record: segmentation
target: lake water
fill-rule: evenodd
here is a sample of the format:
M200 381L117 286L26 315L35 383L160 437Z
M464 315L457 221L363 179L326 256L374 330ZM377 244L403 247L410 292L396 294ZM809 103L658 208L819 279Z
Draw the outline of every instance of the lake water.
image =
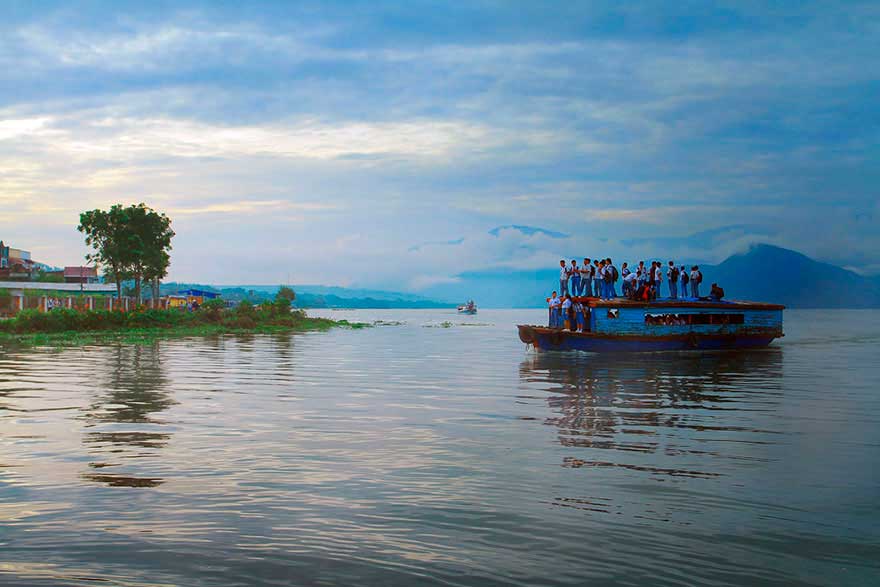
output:
M294 335L175 340L148 345L0 351L0 585L246 586L263 585L880 585L880 311L786 311L786 337L764 351L614 356L534 353L517 340L516 322L542 323L544 311L486 311L466 318L449 311L374 311L322 312L339 319L402 322L368 329Z

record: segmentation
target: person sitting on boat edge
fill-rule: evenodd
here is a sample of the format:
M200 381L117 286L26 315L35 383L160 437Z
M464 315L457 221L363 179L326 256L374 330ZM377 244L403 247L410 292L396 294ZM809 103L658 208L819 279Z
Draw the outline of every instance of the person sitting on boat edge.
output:
M723 289L717 283L713 283L711 287L710 298L713 301L721 301L725 294Z
M557 295L557 291L553 291L551 297L547 299L549 311L549 322L548 326L551 328L557 328L559 323L559 315L561 300Z
M635 301L647 302L651 301L652 295L652 290L650 286L647 282L641 282L638 287L634 292L631 298Z

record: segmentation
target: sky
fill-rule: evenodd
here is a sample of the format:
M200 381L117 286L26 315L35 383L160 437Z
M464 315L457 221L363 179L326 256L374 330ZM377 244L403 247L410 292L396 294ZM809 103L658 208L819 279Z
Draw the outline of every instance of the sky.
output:
M140 201L171 216L176 234L169 280L222 284L308 283L418 292L456 279L461 272L506 267L525 269L556 266L560 257L671 258L685 262L717 262L755 242L772 243L869 275L880 274L880 6L875 2L485 2L349 2L63 3L6 1L0 5L0 239L54 266L81 264L86 249L76 227L81 211Z

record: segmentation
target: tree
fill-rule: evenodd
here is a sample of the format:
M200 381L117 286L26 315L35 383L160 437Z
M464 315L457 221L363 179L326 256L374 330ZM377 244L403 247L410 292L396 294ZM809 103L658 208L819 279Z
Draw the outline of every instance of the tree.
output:
M82 213L78 230L86 235L86 243L96 251L86 256L89 261L99 263L104 267L105 273L116 282L118 297L122 294L121 282L129 278L134 279L137 302L141 302L142 280L158 280L166 275L170 259L171 240L175 234L170 226L171 222L167 216L157 212L141 203L124 207L119 204L112 206L109 211L95 210Z
M296 298L294 290L286 286L281 286L276 294L274 305L276 311L280 314L289 314L292 302Z
M158 280L166 276L170 260L171 241L175 234L171 227L171 221L164 213L158 213L142 203L126 209L129 216L130 228L134 247L131 271L135 284L137 303L140 304L142 300L142 285L144 281L155 284L153 288L155 294Z
M290 302L292 302L296 299L296 295L294 290L287 286L281 286L278 291L276 295L276 299L280 298L284 298Z
M77 230L85 234L85 243L94 249L94 253L89 253L86 257L88 261L102 266L106 276L116 282L118 298L122 295L122 281L127 278L132 256L132 239L128 224L128 216L122 205L117 204L111 207L109 211L105 211L97 209L85 212L80 215L80 223Z

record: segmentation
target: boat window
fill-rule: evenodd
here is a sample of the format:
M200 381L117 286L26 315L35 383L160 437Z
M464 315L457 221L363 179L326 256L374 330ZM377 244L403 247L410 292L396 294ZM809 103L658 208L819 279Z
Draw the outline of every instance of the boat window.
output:
M705 313L695 314L669 313L659 314L645 313L645 323L651 325L711 325L744 324L744 314L728 313Z
M609 309L607 313L607 317L610 319L615 319L619 318L619 309Z

